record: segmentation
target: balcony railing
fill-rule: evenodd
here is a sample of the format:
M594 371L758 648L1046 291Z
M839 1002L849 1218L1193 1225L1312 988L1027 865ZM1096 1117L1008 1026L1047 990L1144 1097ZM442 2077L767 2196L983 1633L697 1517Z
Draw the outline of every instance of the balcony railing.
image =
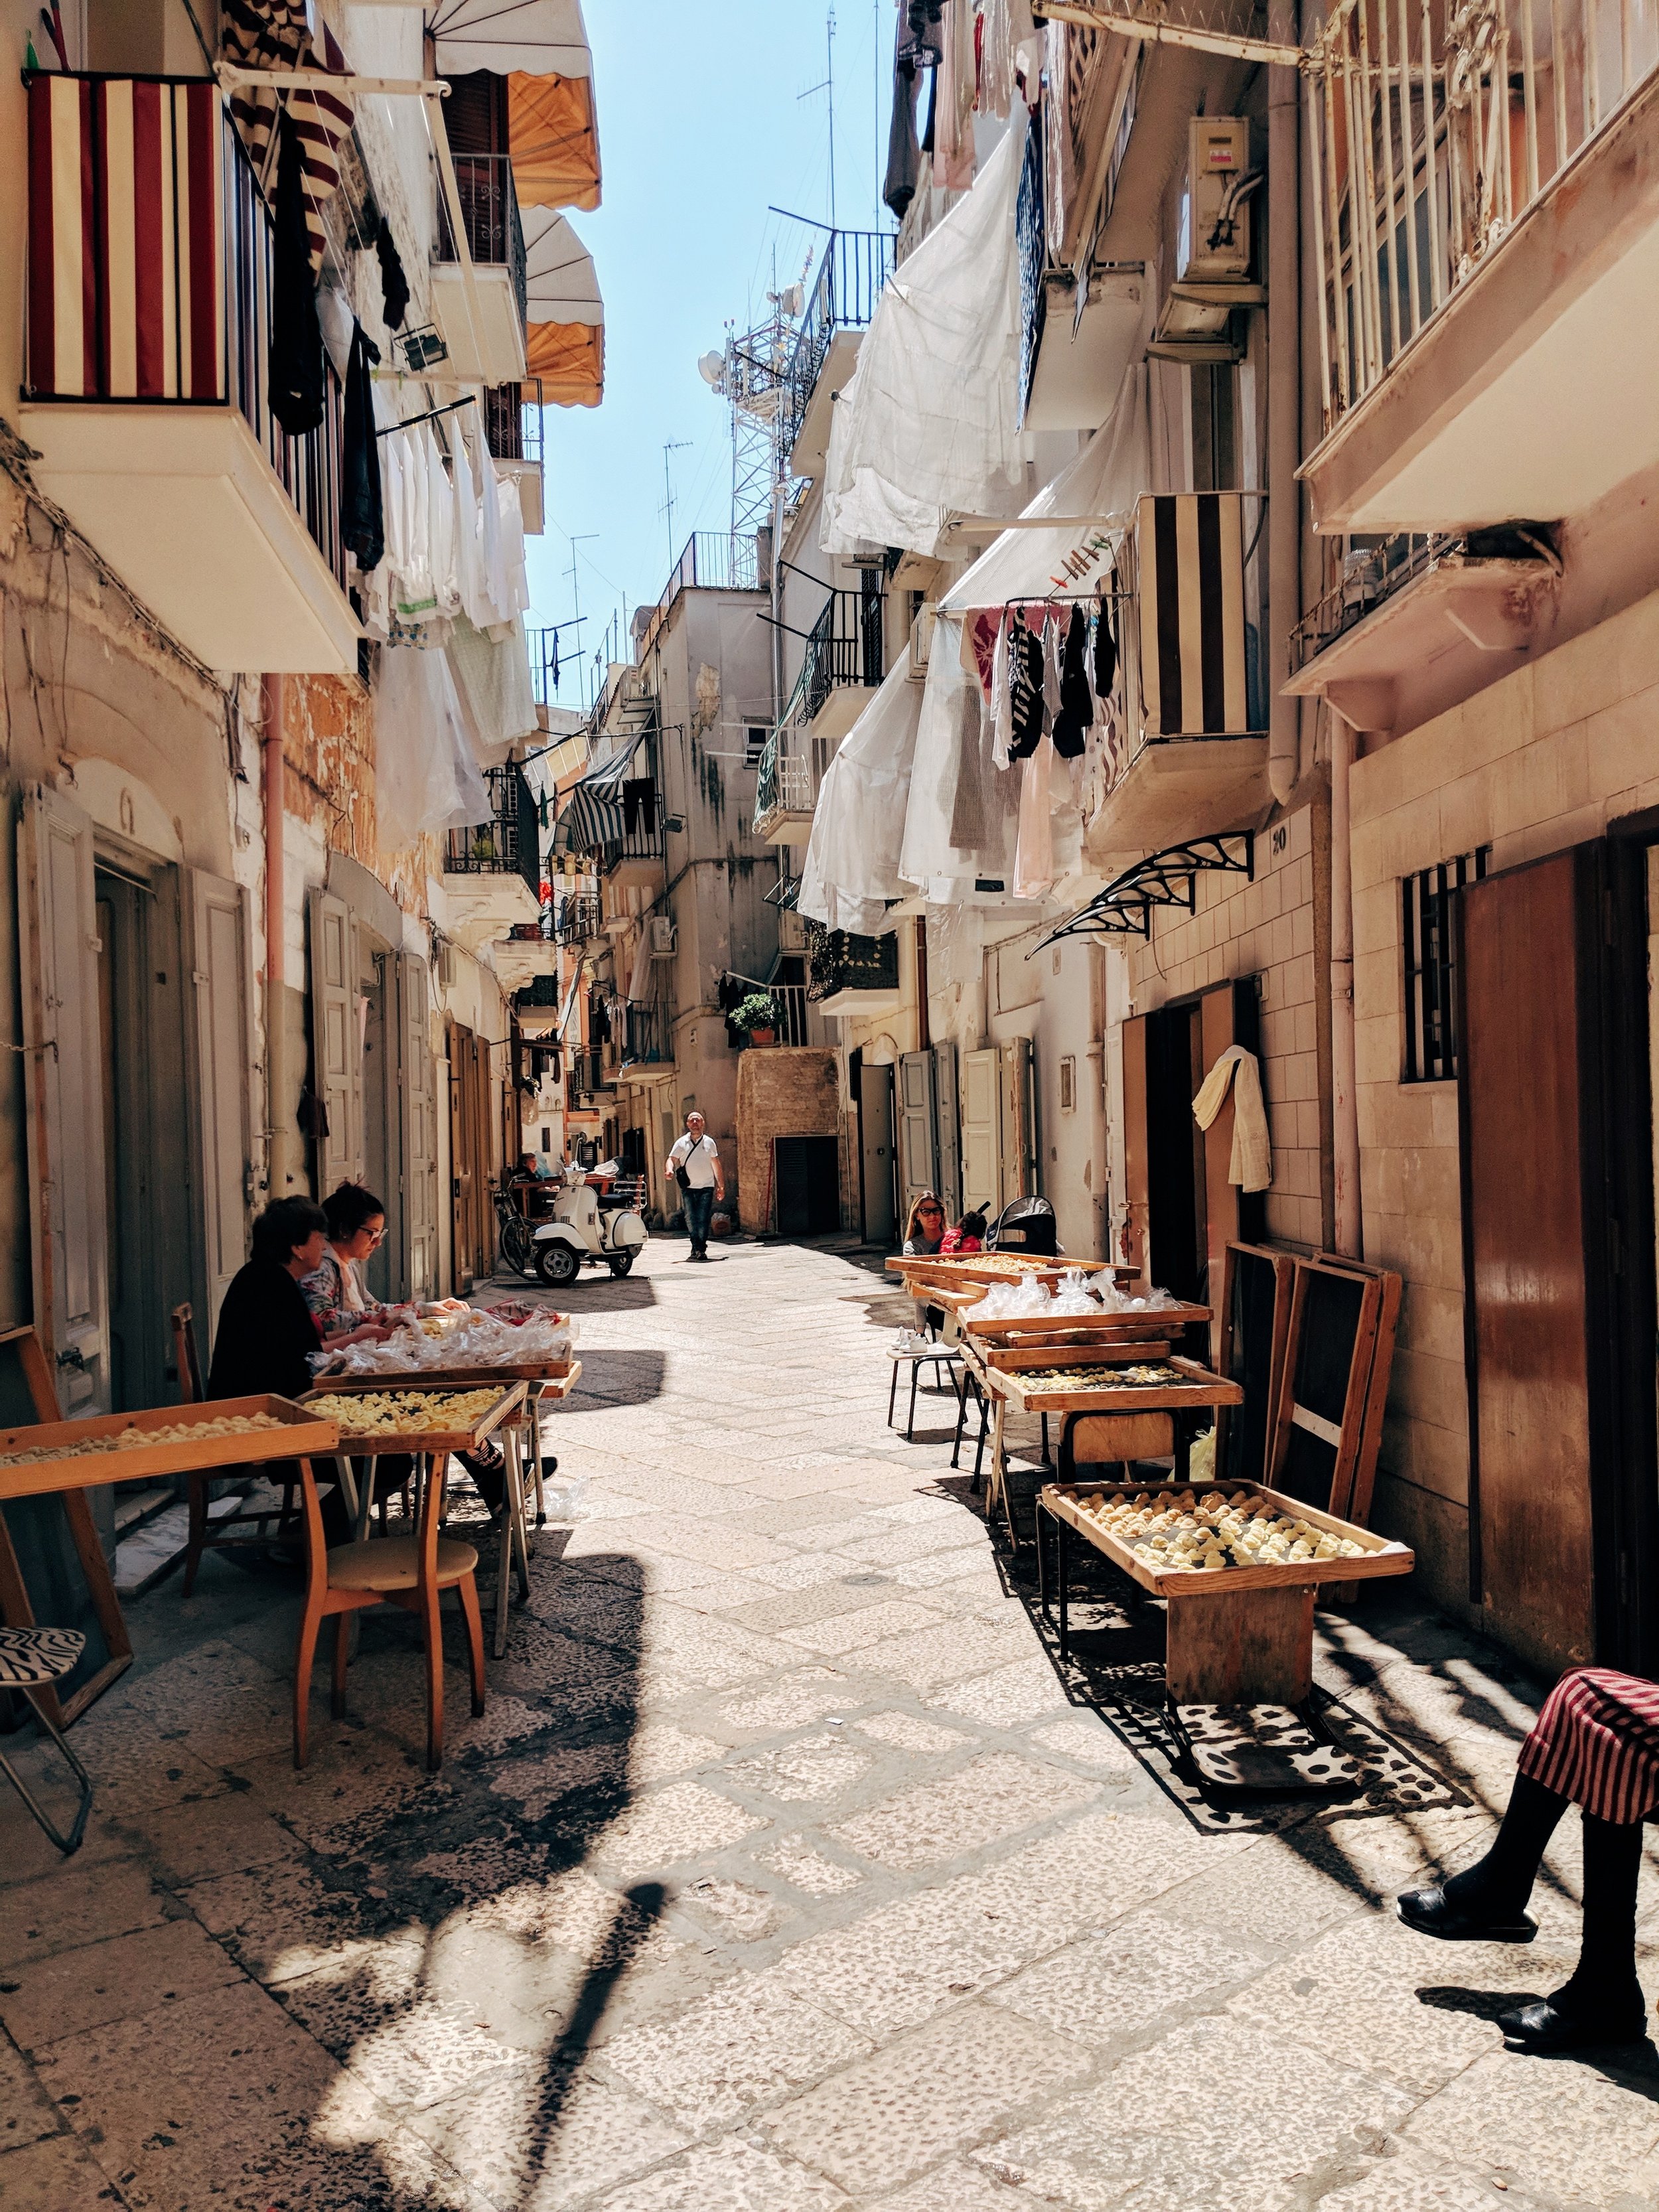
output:
M514 763L482 771L492 802L490 819L480 825L449 830L444 865L447 874L518 874L538 899L541 877L538 805L521 768Z
M893 935L873 938L838 931L828 931L809 921L807 953L809 980L804 988L807 1000L816 1004L843 990L892 992L899 988L898 939Z
M1659 62L1659 29L1653 10L1634 0L1340 0L1315 41L1316 58L1308 100L1315 252L1322 271L1321 366L1327 429L1382 380L1398 356L1480 268L1540 191L1607 126L1619 106Z
M543 383L540 378L489 388L483 393L485 435L489 452L495 459L526 462L541 467L544 459Z
M665 855L665 829L659 790L653 778L630 779L621 786L613 809L620 817L621 835L607 837L597 854L596 865L603 875L625 861L661 860Z
M666 610L684 589L708 589L755 590L761 589L757 543L754 536L703 532L693 533L659 597L659 605Z
M553 932L556 941L562 945L580 945L603 933L601 900L598 893L586 892L556 897L553 908Z
M458 154L452 155L461 225L472 263L508 270L522 325L527 308L527 283L525 246L510 159L507 155ZM439 262L453 263L460 258L446 194L438 193L438 234L434 257Z
M833 590L808 635L803 665L799 720L809 725L837 686L854 685L874 689L882 682L884 645L884 594L878 587L856 591Z
M784 379L781 445L786 455L794 444L837 330L867 327L894 263L895 236L881 233L837 231L829 235Z
M626 1030L622 1055L622 1065L662 1064L672 1059L672 1024L665 1010L654 1006L643 1006L629 1004L626 1012Z
M290 436L270 410L269 371L274 280L272 213L216 86L204 82L75 73L69 81L87 87L76 173L118 181L125 161L127 204L131 204L136 118L142 114L160 135L165 157L186 168L202 149L212 172L204 191L163 196L157 237L140 225L102 222L65 240L42 210L28 225L27 396L32 399L236 408L248 423L285 492L343 591L346 572L339 523L343 395L331 364L324 361L324 422L311 433ZM30 174L47 177L68 145L58 143L63 109L43 95L64 77L58 72L30 79ZM79 319L74 345L61 318L68 297ZM182 306L177 293L181 271L193 279Z

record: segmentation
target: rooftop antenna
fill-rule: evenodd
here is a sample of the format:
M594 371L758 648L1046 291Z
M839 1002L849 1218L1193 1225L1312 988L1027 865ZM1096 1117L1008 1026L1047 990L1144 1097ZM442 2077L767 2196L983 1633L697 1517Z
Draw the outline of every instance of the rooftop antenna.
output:
M830 227L832 231L836 228L836 189L833 44L836 33L835 9L832 3L826 11L826 45L827 72L825 80L798 95L798 101L825 91L828 99Z
M571 555L570 567L568 573L571 584L574 622L571 626L575 626L580 622L576 546L580 542L586 542L599 537L600 533L580 533L570 538ZM584 698L584 707L592 702Z
M663 511L665 516L668 543L668 559L671 568L676 558L676 549L674 538L673 515L675 502L672 487L670 457L673 451L686 449L692 441L666 440L663 445L665 475L665 500Z

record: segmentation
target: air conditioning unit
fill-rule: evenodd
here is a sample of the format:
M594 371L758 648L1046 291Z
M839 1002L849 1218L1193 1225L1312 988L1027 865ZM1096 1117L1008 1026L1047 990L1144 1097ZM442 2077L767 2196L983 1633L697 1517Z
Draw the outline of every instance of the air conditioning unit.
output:
M1200 117L1190 121L1188 175L1182 197L1175 276L1159 315L1155 339L1148 349L1154 356L1196 363L1237 361L1243 355L1230 319L1236 309L1264 303L1265 289L1250 280L1253 246L1252 199L1263 181L1263 173L1249 166L1249 125L1246 118Z
M788 909L780 913L778 938L780 952L798 953L805 951L806 945L806 933L805 919L795 910Z
M656 958L669 958L673 957L676 950L677 926L670 917L659 915L651 917L650 925L652 957Z
M438 989L447 992L455 988L458 973L458 949L447 940L441 940L436 945L433 968L434 977Z
M925 681L937 617L937 605L930 601L924 601L917 611L910 634L908 676L912 681Z

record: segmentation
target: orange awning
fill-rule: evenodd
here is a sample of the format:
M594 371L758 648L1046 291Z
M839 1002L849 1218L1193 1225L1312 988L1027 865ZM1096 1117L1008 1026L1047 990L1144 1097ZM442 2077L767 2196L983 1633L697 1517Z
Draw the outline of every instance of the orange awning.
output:
M531 324L526 331L526 357L530 376L542 379L545 400L555 404L598 406L603 396L604 333L602 325Z
M508 78L508 133L514 180L521 207L597 209L602 198L599 157L591 77L531 75L514 70Z
M526 283L526 357L529 375L543 379L544 400L564 405L598 405L603 394L604 307L592 260L563 215L531 207L522 212Z

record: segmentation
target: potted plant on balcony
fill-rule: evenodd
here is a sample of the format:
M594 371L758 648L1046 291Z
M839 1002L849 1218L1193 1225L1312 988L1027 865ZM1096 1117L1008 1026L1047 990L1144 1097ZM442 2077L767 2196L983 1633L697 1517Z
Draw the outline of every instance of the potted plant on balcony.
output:
M775 1002L769 992L754 992L745 997L734 1010L731 1017L733 1026L746 1035L749 1044L755 1046L771 1046L776 1042L777 1012Z

